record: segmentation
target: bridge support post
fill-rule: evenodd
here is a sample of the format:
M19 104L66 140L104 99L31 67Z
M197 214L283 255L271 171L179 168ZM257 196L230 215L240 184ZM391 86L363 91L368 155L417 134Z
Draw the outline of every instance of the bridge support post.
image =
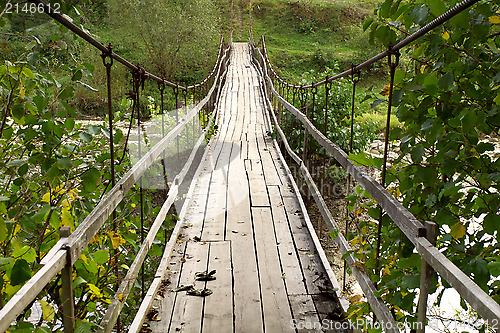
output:
M68 260L61 272L61 280L62 286L61 293L62 313L62 317L64 328L64 333L74 333L74 299L73 286L72 265L71 261ZM70 236L70 227L62 227L59 231L61 238L66 238ZM69 252L68 254L68 258L69 260Z
M431 286L432 280L434 275L434 271L430 265L423 259L421 265L420 288L419 299L417 309L418 313L417 322L417 333L425 333L426 319L427 304L428 296ZM436 245L436 234L437 226L435 222L426 221L425 225L427 233L426 237L432 245Z

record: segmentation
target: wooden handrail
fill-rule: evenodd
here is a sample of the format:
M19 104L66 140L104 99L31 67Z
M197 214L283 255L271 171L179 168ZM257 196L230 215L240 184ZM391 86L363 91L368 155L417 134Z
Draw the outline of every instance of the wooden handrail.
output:
M163 138L134 165L102 199L99 203L69 237L57 243L43 259L43 266L9 301L0 311L0 332L6 331L10 325L16 318L32 301L47 284L67 265L73 265L83 251L130 189L146 170L153 165L168 146L182 131L187 125L210 100L216 89L223 81L221 68L228 60L230 47L222 55L221 61L217 61L218 65L217 75L211 88L205 97Z
M327 151L344 167L387 213L399 228L414 245L419 255L471 305L481 317L491 323L500 322L500 305L496 302L473 281L458 268L425 238L426 230L422 223L415 218L400 202L384 189L382 185L368 175L351 161L343 150L328 139L324 134L319 131L303 113L288 102L275 90L267 69L268 60L258 48L254 48L253 57L257 53L260 58L255 60L262 63L264 82L280 103L303 124L306 129L326 151ZM338 243L340 248L345 247L342 241ZM291 158L299 158L294 153ZM304 163L299 163L302 169ZM322 206L320 201L318 208ZM279 127L276 121L275 126ZM280 135L284 134L281 130Z
M273 111L272 105L266 95L267 108L274 121L274 125L281 138L286 151L299 166L301 172L311 192L321 214L329 229L338 231L337 237L334 239L339 247L341 253L346 256L346 260L352 272L359 284L378 319L381 321L388 332L399 333L398 326L389 310L380 297L376 295L377 289L369 277L363 270L359 268L360 261L352 255L352 249L349 243L345 238L327 206L311 175L308 170L303 161L292 149L289 144L285 134L279 125L278 119ZM261 66L258 62L258 66L262 73L267 73L266 63ZM270 86L272 93L276 96L277 94L271 81ZM268 77L267 74L263 74L263 77ZM281 162L286 166L285 161Z
M180 223L177 223L166 246L161 260L156 272L155 277L153 280L129 329L129 333L139 332L146 317L148 311L153 301L162 280L163 280L167 265L168 265L168 259L171 255L179 234L181 226ZM205 138L209 129L207 126L203 131L182 171L173 181L174 185L173 190L177 193L179 185L181 184L193 161L198 150ZM208 121L208 124L212 123L216 114L214 111ZM222 76L225 77L227 73L227 67ZM196 179L196 174L200 172L198 170L193 178ZM182 219L182 212L179 218ZM206 154L209 151L205 151Z
M149 231L146 238L143 243L127 273L114 296L111 304L108 308L100 324L101 328L97 332L111 332L121 310L137 277L142 264L160 228L163 223L168 212L177 197L179 188L191 166L197 152L202 143L209 129L207 126L203 131L197 142L193 148L191 153L180 173L174 178L173 183L169 190L166 200L162 206ZM217 84L214 84L211 91L207 96L211 96ZM221 63L227 58L227 51L222 58ZM211 116L209 123L212 121L215 114L215 111ZM219 65L217 76L218 78L221 68ZM173 234L173 238L178 239Z

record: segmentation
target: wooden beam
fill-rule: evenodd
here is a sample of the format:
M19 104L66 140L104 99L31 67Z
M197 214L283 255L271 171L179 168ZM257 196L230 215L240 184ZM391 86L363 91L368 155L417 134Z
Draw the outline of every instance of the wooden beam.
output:
M383 301L380 297L376 296L377 290L372 281L364 271L358 268L359 262L351 253L346 259L350 267L352 272L359 284L378 319L385 324L386 332L399 332L397 324ZM340 230L332 216L321 194L307 169L304 165L302 160L292 151L283 132L279 126L275 126L281 137L286 148L289 153L300 166L300 170L304 177L323 218L330 230ZM340 231L335 239L339 247L342 254L350 253L352 249ZM280 153L279 155L288 171L288 166L285 164L284 159ZM297 193L298 189L292 178L291 179ZM276 121L276 116L271 112L272 117ZM340 291L340 286L337 287Z
M495 301L454 264L425 238L421 237L417 239L416 249L423 259L431 265L434 269L437 272L471 305L482 318L490 323L500 322L500 305Z
M171 256L181 230L182 223L178 222L175 227L165 248L162 258L158 267L154 278L143 300L129 329L129 333L136 333L140 331L144 322L147 312L151 306L162 281L165 275L170 257ZM177 182L176 186L181 185L194 159L196 153L201 144L204 140L209 127L207 126L203 131L196 145L182 170L174 180L174 185ZM192 197L194 188L190 187L182 210L178 217L182 220L185 214L185 209ZM197 179L201 171L200 165L197 169L192 179ZM208 122L210 125L217 113L213 112ZM206 157L208 150L205 150L202 160Z
M148 168L158 159L169 143L173 141L190 121L210 99L217 85L220 76L218 75L206 97L199 103L161 140L133 166L99 203L93 211L89 214L68 239L67 245L70 250L70 257L71 263L77 260L83 250L98 231L128 191Z
M435 273L431 266L424 260L422 260L421 263L420 283L419 298L417 308L417 333L425 333L427 307L428 295L430 290L433 277ZM434 247L436 244L436 238L437 224L433 222L426 221L426 225L427 233L426 237L431 243Z
M61 249L54 254L54 256L25 284L21 288L4 306L0 311L0 332L5 332L11 324L36 297L51 280L58 273L66 266L67 252L65 249Z
M265 61L261 60L264 64L263 73L265 80L273 93L284 106L302 122L312 136L329 152L333 155L336 159L367 191L384 209L392 219L415 246L417 251L427 263L460 293L459 294L486 320L490 322L500 322L500 305L498 304L426 239L426 230L422 223L415 218L401 203L391 195L377 182L349 160L347 154L315 128L306 116L276 93L268 74ZM285 142L285 146L295 161L301 161L291 150ZM277 127L280 136L286 138L280 128ZM262 60L263 58L262 53L257 50Z
M74 315L74 301L72 265L71 266L68 261L61 272L61 282L62 286L61 291L62 314L64 329L64 333L73 333L74 331L75 316ZM62 239L69 237L71 232L69 227L62 227L59 231L61 240Z

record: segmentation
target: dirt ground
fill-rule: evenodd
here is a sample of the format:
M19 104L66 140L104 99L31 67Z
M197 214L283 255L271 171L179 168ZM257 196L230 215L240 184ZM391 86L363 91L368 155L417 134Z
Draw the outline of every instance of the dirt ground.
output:
M353 276L346 273L344 283L344 262L342 259L342 255L338 247L331 238L328 228L325 225L322 216L313 199L309 200L305 200L306 207L312 223L316 230L317 234L320 239L321 243L335 276L347 298L348 298L354 295L362 295L360 288ZM345 230L346 220L346 205L343 197L332 197L324 197L325 201L341 230Z

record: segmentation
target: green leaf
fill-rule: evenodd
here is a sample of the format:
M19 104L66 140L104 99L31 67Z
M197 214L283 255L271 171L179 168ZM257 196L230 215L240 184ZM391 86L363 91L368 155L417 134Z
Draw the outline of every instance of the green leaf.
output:
M441 0L429 0L427 2L430 8L431 13L436 17L437 17L443 14L447 9L446 4Z
M500 93L498 93L496 97L495 97L493 101L498 105L500 106Z
M396 106L401 102L402 98L404 95L404 91L402 90L396 90L394 91L393 92L392 101L392 105L395 106Z
M18 168L17 172L20 177L21 177L25 176L29 168L28 164L26 164L28 163L24 164Z
M96 135L100 133L101 132L101 128L98 126L93 126L91 125L87 127L87 132L92 135Z
M93 256L95 261L98 265L102 265L108 261L109 255L109 251L107 250L99 250L95 252L94 252Z
M11 110L12 116L17 119L21 119L24 115L25 114L25 110L23 105L19 103L15 103L17 104L14 104Z
M84 189L88 192L92 192L96 190L98 185L99 184L97 184L100 179L101 175L99 171L95 168L91 168L84 172L81 177L82 181L82 185Z
M80 70L76 70L71 79L73 81L79 81L83 76L83 72Z
M9 257L7 258L0 258L0 267L2 267L2 270L5 271L10 271L14 265L15 261L13 258Z
M10 277L11 285L14 286L23 284L31 278L31 270L27 261L23 259L18 259L15 263L11 271L11 273Z
M87 284L88 282L80 276L77 276L74 280L74 288L78 287L78 286L83 284Z
M72 118L67 118L64 123L65 127L68 131L72 131L74 127L75 123L75 120Z
M500 70L495 76L493 79L494 82L500 82Z
M449 72L441 76L441 77L438 81L438 87L439 87L444 90L448 90L451 86L453 86L454 81L454 77L453 73Z
M488 263L488 269L491 275L496 277L500 275L500 262L494 261L496 262L492 262Z
M33 73L29 68L25 67L24 67L22 71L23 74L27 77L31 79L35 79L35 75Z
M381 168L383 163L383 159L381 158L374 158L367 154L367 153L362 152L358 154L352 154L354 153L349 154L348 158L357 165L368 166L373 166L379 169Z
M8 232L6 224L4 219L1 215L0 218L0 242L2 242L6 240L8 236Z
M33 98L33 102L34 102L39 112L43 112L43 111L47 106L49 102L49 99L38 95Z
M375 20L371 17L369 17L364 21L363 26L363 31L366 31L373 22Z
M65 100L63 99L67 99L73 96L74 92L74 88L72 86L68 86L60 93L59 98Z
M28 64L33 67L37 67L36 66L40 60L40 54L36 52L35 52L28 54L27 59Z
M61 102L61 103L64 107L68 113L72 114L76 113L75 112L72 106L67 103L68 102L62 101ZM72 118L67 118L70 119Z
M485 217L483 221L483 230L487 233L491 235L493 235L496 230L498 233L498 229L500 225L500 215L498 215L494 213L491 213L486 216Z
M466 227L461 223L459 222L451 226L451 234L453 238L458 239L459 239L465 236L466 232Z
M15 160L9 161L6 165L7 168L16 167L22 166L22 165L26 164L26 161L21 159L17 159Z
M415 23L421 25L424 23L427 18L429 11L428 7L427 7L424 5L417 7L410 13L410 17L413 21Z
M69 170L73 167L73 163L71 159L66 157L62 158L57 159L57 164L60 170L61 169Z
M84 142L88 143L92 141L92 136L89 134L84 132L80 132L82 133L79 133L79 138Z
M77 328L75 329L75 333L92 333L92 324L86 321L77 320Z
M26 245L21 248L12 252L12 257L13 257L17 259L23 259L27 261L28 262L34 262L37 256L36 253L34 249L27 245Z
M416 164L420 164L422 161L425 154L425 150L423 146L419 145L417 146L415 146L410 152L411 157L413 162Z
M418 288L420 285L420 275L416 274L417 275L408 275L404 276L401 285L401 287L408 290Z
M75 81L80 84L87 89L92 91L96 92L100 91L98 89L94 88L91 86L81 81Z
M393 2L393 0L385 0L385 1L381 6L379 12L380 16L385 18L389 16L390 14L390 10L392 6Z
M377 107L380 104L386 100L384 99L379 99L375 100L373 103L372 102L370 106L372 109Z

